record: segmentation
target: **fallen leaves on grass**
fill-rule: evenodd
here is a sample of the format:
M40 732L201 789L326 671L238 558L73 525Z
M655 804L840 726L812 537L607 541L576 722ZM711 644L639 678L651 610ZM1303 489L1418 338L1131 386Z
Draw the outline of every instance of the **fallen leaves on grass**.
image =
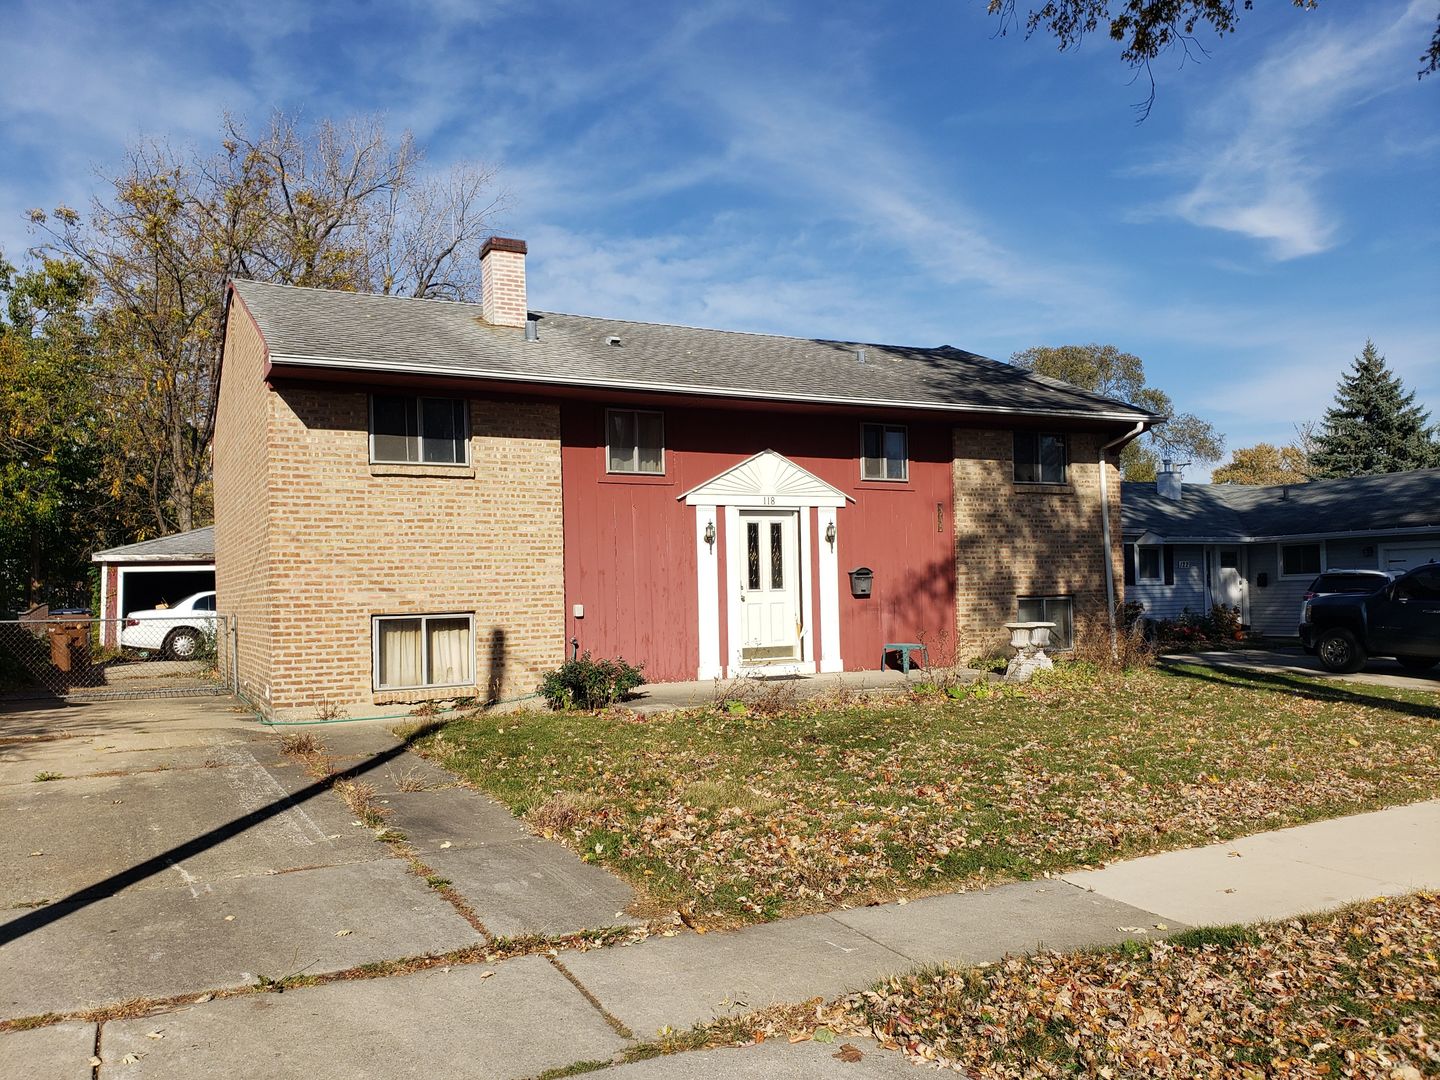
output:
M1012 694L958 701L938 696L829 708L801 702L792 711L760 716L715 708L651 717L517 713L499 730L483 719L454 721L420 747L526 816L540 833L562 840L586 860L615 868L646 889L656 911L683 911L710 928L1057 872L1159 850L1184 847L1440 794L1440 712L1434 696L1292 678L1259 680L1239 675L1143 670L1119 676L1076 668Z
M1039 954L978 968L924 973L890 980L873 990L851 995L818 1014L833 1031L870 1035L913 1058L956 1068L975 1078L1037 1078L1057 1076L1235 1077L1247 1080L1270 1077L1417 1077L1440 1069L1440 896L1422 893L1358 906L1348 911L1241 930L1195 931L1169 942L1074 954Z

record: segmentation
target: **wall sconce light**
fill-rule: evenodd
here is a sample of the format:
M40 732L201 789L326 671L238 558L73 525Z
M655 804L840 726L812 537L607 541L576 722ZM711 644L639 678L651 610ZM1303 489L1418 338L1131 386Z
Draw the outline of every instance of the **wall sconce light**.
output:
M826 542L830 545L833 551L836 538L836 527L833 520L827 524L824 536Z
M703 538L704 542L713 550L716 539L716 533L715 526L713 521L708 521L704 529Z

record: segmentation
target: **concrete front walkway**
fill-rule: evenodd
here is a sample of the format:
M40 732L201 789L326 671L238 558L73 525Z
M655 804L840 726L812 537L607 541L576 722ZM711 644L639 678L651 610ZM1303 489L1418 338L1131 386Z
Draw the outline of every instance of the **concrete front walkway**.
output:
M895 669L767 678L755 677L642 685L633 698L625 702L625 707L637 713L645 714L706 706L721 700L750 700L767 695L809 698L831 693L882 694L898 692L929 677L922 668L912 666L908 673ZM946 668L947 676L957 676L967 681L992 677L990 673L977 670Z

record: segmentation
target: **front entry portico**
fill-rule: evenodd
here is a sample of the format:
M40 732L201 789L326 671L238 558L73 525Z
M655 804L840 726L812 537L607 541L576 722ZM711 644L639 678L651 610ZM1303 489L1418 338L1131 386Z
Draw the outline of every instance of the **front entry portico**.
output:
M698 616L697 678L704 679L750 675L809 674L844 670L840 644L838 551L841 535L839 512L853 499L778 453L766 449L679 497L695 509ZM818 609L818 628L809 613ZM723 546L724 567L719 566Z

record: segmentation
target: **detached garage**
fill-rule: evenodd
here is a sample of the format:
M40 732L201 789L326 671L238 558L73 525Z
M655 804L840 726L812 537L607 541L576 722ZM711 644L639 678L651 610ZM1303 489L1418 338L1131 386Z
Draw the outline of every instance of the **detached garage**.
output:
M195 593L215 589L215 571L213 526L98 552L92 556L92 561L101 565L100 615L103 619L102 644L117 648L120 622L130 612L171 605Z

